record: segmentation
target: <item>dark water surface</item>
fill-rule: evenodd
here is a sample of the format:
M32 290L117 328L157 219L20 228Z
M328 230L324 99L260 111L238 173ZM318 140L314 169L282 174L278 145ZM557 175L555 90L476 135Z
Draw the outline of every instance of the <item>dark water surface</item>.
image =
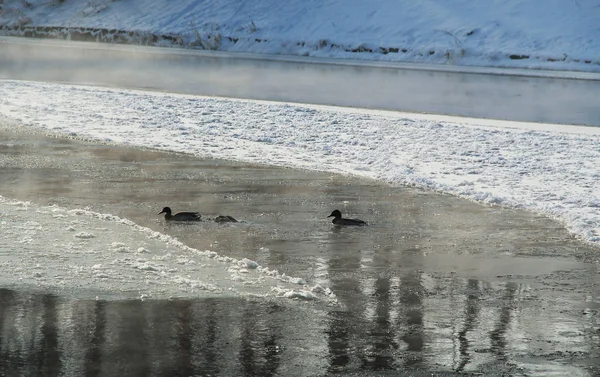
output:
M488 375L524 375L589 376L600 374L600 267L596 250L576 242L557 222L522 211L489 207L452 197L406 187L391 187L378 182L323 173L243 164L147 150L111 146L0 130L0 196L17 199L114 214L175 237L195 249L208 249L237 258L246 257L268 267L330 287L338 297L340 305L277 299L227 298L117 301L83 300L44 292L0 289L0 375L259 376L381 375L479 372ZM207 221L187 226L167 225L157 214L166 204L176 210L198 210L206 218L227 213L245 222L225 226ZM334 208L370 222L369 228L335 228L325 218Z

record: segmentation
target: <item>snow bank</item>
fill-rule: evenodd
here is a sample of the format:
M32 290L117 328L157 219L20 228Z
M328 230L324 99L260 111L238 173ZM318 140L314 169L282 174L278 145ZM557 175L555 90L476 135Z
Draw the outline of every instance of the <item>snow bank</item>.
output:
M134 43L238 52L297 55L335 58L503 67L535 68L600 72L600 41L599 34L600 6L596 0L525 0L476 2L471 0L381 0L375 1L353 0L300 1L284 2L273 0L254 2L203 0L112 1L108 0L90 1L6 0L0 15L2 34L104 41L114 43Z

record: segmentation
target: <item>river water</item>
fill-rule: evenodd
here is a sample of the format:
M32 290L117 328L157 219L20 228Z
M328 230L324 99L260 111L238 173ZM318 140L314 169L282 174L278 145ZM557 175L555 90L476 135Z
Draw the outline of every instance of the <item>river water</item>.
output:
M45 217L39 208L36 225L42 238L48 229L57 229L40 250L19 243L18 233L31 228L10 222L20 208L0 205L3 238L17 236L15 244L0 246L0 261L4 277L20 276L0 291L0 375L181 375L264 376L379 375L481 372L487 375L523 375L590 376L599 373L600 268L596 250L576 242L557 222L522 211L490 207L448 196L406 187L391 187L379 182L316 172L199 159L191 156L93 143L15 130L7 126L0 131L0 194L6 198L69 209L84 208L98 213L113 214L178 240L197 250L209 250L234 258L246 258L290 276L331 289L336 300L319 297L308 301L272 295L223 294L219 289L196 296L179 284L167 283L156 289L149 271L129 276L128 284L146 296L105 297L99 280L85 278L76 284L66 278L51 279L48 265L75 264L78 270L97 268L96 255L81 255L80 249L69 249L70 259L65 259L59 234L63 216ZM199 210L207 221L189 225L167 225L158 213L166 204L177 210ZM127 227L119 225L92 229L108 236L92 238L90 244L112 257L111 244L122 241ZM365 228L335 228L326 217L334 208L369 222ZM230 214L243 222L235 224L216 224L208 220L219 214ZM256 280L267 293L274 286L270 281ZM186 264L201 260L192 254ZM109 275L120 267L114 266L104 272Z
M86 142L24 132L23 128L0 124L0 285L0 375L242 376L415 375L478 373L499 375L592 376L600 374L600 297L600 268L596 250L576 242L557 222L523 211L484 206L445 195L332 174L199 159L190 156ZM450 69L413 69L281 59L271 60L186 51L2 38L0 42L0 74L2 78L97 84L179 92L532 121L600 125L597 77L554 77L454 72ZM279 280L265 277L230 263L207 263L203 249L237 260L245 258L279 272ZM189 225L167 225L157 213L167 204L175 210L199 210L206 221ZM305 301L280 294L298 288L282 279L286 275L332 291ZM366 228L336 228L325 217L334 209L370 222ZM142 234L130 224L101 217L83 219L82 213L115 215L150 230ZM208 220L221 213L241 219L237 224L216 224ZM193 249L183 250L174 240Z
M548 72L529 70L502 69L488 70L473 68L468 72L451 65L436 66L421 64L416 65L302 58L264 56L162 48L123 46L94 43L0 37L0 78L58 82L159 90L180 93L381 109L520 121L574 124L600 126L600 108L596 105L600 94L600 74Z

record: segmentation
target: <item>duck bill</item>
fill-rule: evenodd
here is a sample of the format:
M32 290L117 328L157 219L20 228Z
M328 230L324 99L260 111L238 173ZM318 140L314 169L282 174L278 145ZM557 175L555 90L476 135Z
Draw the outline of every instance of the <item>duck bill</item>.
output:
M159 215L164 213L166 212L162 211L158 213Z

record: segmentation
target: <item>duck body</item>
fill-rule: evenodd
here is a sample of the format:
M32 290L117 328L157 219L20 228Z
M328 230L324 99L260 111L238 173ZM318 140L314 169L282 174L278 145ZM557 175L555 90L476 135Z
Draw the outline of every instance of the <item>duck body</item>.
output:
M335 210L327 217L335 217L333 218L332 223L336 225L353 226L364 226L368 225L365 221L358 219L354 219L342 218L342 214L339 210Z
M214 221L218 223L234 222L238 222L238 220L237 220L231 216L227 215L220 215L215 218Z
M201 215L197 212L179 212L175 214L172 214L172 210L168 207L164 207L162 211L158 215L165 213L165 220L170 221L201 221Z

